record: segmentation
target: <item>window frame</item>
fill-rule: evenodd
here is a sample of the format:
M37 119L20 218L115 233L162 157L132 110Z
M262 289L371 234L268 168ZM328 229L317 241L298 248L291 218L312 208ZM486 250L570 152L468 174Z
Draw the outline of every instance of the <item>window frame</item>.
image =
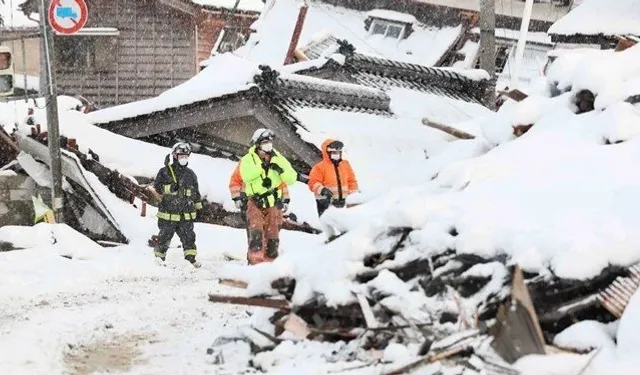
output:
M406 25L402 23L379 19L377 18L373 18L369 30L369 35L381 35L385 38L393 39L398 40L403 40L406 30ZM388 31L392 28L396 28L401 29L397 37L390 36ZM376 26L380 26L384 27L384 33L374 33Z

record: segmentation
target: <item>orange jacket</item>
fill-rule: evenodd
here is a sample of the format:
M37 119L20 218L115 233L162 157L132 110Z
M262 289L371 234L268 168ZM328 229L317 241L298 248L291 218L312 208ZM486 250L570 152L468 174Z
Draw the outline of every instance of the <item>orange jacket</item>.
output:
M239 197L244 191L244 184L241 177L239 169L239 163L238 163L231 176L229 183L229 189L232 199ZM290 199L289 192L287 185L283 182L280 186L282 190L283 199Z
M322 144L321 148L323 160L316 164L311 170L309 177L308 185L310 189L315 195L316 199L324 199L320 193L325 187L332 191L334 199L345 199L348 195L358 191L358 183L354 172L350 164L347 160L341 160L336 166L330 158L326 150L328 145L335 139L327 139Z

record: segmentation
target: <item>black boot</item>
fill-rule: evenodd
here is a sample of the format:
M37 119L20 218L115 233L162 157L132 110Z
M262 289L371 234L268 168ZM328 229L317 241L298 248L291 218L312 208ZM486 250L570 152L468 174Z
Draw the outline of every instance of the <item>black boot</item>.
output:
M198 268L201 266L200 262L199 262L195 259L195 255L186 255L185 258L188 261L195 267Z

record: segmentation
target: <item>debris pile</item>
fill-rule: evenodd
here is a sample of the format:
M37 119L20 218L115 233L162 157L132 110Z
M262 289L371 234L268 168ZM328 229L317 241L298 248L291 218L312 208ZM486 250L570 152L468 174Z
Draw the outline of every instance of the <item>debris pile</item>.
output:
M93 173L104 186L112 193L119 198L130 203L139 210L142 217L147 215L147 205L155 206L157 202L154 201L147 188L152 185L153 180L146 178L136 178L124 175L118 171L104 166L100 161L100 156L88 148L87 153L81 152L76 139L60 136L60 144L64 155L72 159L74 155L77 161L84 170ZM220 203L205 200L203 202L203 216L198 219L202 222L240 228L245 228L240 213L227 211ZM16 133L10 135L1 131L0 136L0 150L6 150L1 155L8 160L1 160L6 164L15 159L21 151L29 154L37 160L44 161L30 149L21 149L20 144L16 139ZM319 229L313 227L306 222L299 222L294 214L290 214L285 217L282 229L300 231L310 233L320 233ZM40 130L40 125L30 126L31 134L26 138L34 141L43 146L48 146L48 132ZM98 236L100 240L109 240L118 242L127 241L122 235L118 235L113 238L102 238L105 236ZM83 191L83 186L73 183L75 179L71 176L64 175L73 185L74 190ZM82 227L82 223L75 223L74 227L93 238L95 234L87 233ZM91 204L91 194L85 191L80 196L86 197L85 202ZM71 170L63 168L63 173L69 174ZM78 215L69 215L70 219ZM72 204L74 199L68 199Z
M418 358L412 368L447 358L451 365L460 366L460 375L466 370L480 371L483 366L497 366L505 369L503 373L518 373L508 366L527 354L543 354L561 350L545 344L553 342L554 336L577 321L588 319L609 322L618 318L601 303L598 295L620 277L630 277L634 274L623 268L610 266L597 276L588 280L561 279L550 272L543 274L524 272L517 266L510 264L505 256L486 258L472 254L462 254L450 249L440 252L416 256L416 245L411 238L412 228L392 228L373 242L377 252L363 257L357 270L345 282L351 282L352 298L339 304L319 292L308 293L309 285L304 275L280 277L271 280L271 291L261 296L246 297L208 296L211 302L269 307L277 311L269 318L273 332L261 332L271 338L274 347L285 339L330 342L357 342L358 347L365 352L383 351L391 344L416 344L419 349L415 354ZM466 339L451 345L443 344L456 335L467 334ZM246 288L247 282L224 280L227 285ZM450 235L457 236L456 229L450 229ZM309 297L300 303L303 294ZM259 352L266 348L253 347Z

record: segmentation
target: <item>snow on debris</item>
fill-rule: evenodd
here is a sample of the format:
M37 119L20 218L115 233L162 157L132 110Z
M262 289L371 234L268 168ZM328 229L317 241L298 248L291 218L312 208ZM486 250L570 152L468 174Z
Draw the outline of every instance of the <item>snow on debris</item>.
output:
M586 279L597 275L609 264L627 266L640 260L640 236L636 229L640 223L640 212L634 208L640 204L640 175L627 172L635 168L629 162L640 158L640 107L620 100L603 109L577 115L572 110L569 92L555 98L529 97L525 101L504 106L495 117L485 118L482 136L466 143L478 151L468 153L469 159L438 166L436 179L421 186L396 190L367 204L345 211L330 208L321 221L330 221L351 231L338 241L333 242L324 250L310 253L307 258L274 264L280 277L288 272L309 281L305 294L316 292L326 295L328 305L344 303L350 298L351 283L348 276L357 272L356 261L376 250L373 240L391 227L410 227L425 235L416 237L412 257L421 258L450 248L488 258L504 253L527 270L569 279ZM418 152L404 146L392 152L413 152L412 156L402 158L405 182L424 174L431 160L418 161ZM373 169L380 167L395 145L413 144L406 138L394 140L387 135L387 148L373 147L379 151L370 161ZM514 141L510 134L513 123L535 123L528 133ZM347 147L359 147L358 142L367 143L370 131L346 140ZM370 183L390 184L387 170L382 169ZM275 275L266 269L260 276L250 276L260 284L269 284L263 279ZM426 138L406 131L402 137L413 138L417 145ZM490 144L499 145L480 157L476 153ZM356 170L366 170L364 163L354 159ZM605 139L625 142L615 145L605 145ZM310 112L305 115L310 119L321 114ZM458 234L454 237L448 232L454 227ZM620 52L617 57L625 61L625 52ZM459 147L460 142L454 142L447 147ZM407 162L415 157L415 164ZM494 135L484 129L493 129ZM326 123L338 125L334 120ZM640 76L640 72L628 79Z
M640 45L636 45L621 52L615 52L611 50L595 50L585 49L553 51L553 55L558 57L547 73L549 81L555 84L561 92L569 89L574 93L584 89L592 91L596 95L595 108L601 109L630 96L640 94Z
M90 115L71 110L80 102L73 98L60 96L59 101L60 131L62 135L76 139L80 150L85 153L90 149L98 155L102 164L134 179L138 177L155 178L157 172L163 165L165 156L171 152L168 148L122 136L91 124ZM225 209L232 211L236 210L228 190L228 181L237 163L227 159L213 158L205 155L193 154L189 165L199 176L200 191L205 199L214 202L221 203ZM290 188L292 200L290 208L300 219L317 226L318 220L313 197L304 183L297 183ZM15 123L19 124L18 129L24 134L30 134L30 130L23 122L27 115L27 105L23 100L9 103L0 103L0 124L10 134ZM122 209L123 203L113 196L109 196L109 192L97 179L91 180L89 175L90 183L102 198L110 202L108 206L118 221L127 220L128 211ZM46 114L43 99L38 99L34 114L37 123L41 124L41 130L46 131ZM123 230L131 238L131 227L124 226Z
M385 19L386 20L397 21L403 23L410 24L414 24L418 22L416 18L412 15L400 12L390 10L382 9L375 9L366 13L368 17Z
M207 7L221 8L228 9L233 9L236 3L236 0L190 0L195 4ZM237 9L241 11L260 12L264 7L263 1L259 0L240 0Z
M322 36L330 34L336 38L348 40L360 53L383 57L404 62L410 62L430 66L435 64L457 39L461 31L461 27L445 27L440 29L419 24L414 24L414 31L407 39L399 40L376 35L370 35L363 25L367 17L367 13L321 3L316 1L309 1L304 25L297 46L304 46ZM279 0L270 8L265 10L254 24L256 32L249 37L247 44L234 52L251 60L275 66L283 64L298 14L301 2L294 0ZM327 51L328 55L334 53L337 48L336 44L335 50Z
M557 335L553 340L554 344L562 348L566 348L581 351L588 351L595 348L605 347L609 349L615 348L614 338L616 332L608 327L612 324L606 324L591 320L584 320L573 325Z
M38 21L39 17L37 13L30 16L33 20L26 17L26 15L17 8L27 0L6 0L3 2L0 1L0 18L4 20L4 25L0 25L0 30L4 28L9 29L34 28L40 26Z
M158 96L148 99L107 108L90 113L89 118L91 123L105 123L143 115L205 100L248 89L255 86L252 77L260 72L256 65L243 59L238 58L230 53L225 53L212 58L210 65L188 81L164 92Z
M602 0L587 0L563 17L554 23L548 30L548 34L554 35L573 35L577 34L588 35L597 35L601 34L610 36L617 35L631 34L636 36L640 35L640 3L636 0L618 0L614 1Z
M11 247L18 249L43 248L54 249L57 254L76 259L90 259L101 254L104 250L98 245L70 227L65 224L51 224L41 223L31 227L7 226L0 228L0 243L4 242L11 244Z

